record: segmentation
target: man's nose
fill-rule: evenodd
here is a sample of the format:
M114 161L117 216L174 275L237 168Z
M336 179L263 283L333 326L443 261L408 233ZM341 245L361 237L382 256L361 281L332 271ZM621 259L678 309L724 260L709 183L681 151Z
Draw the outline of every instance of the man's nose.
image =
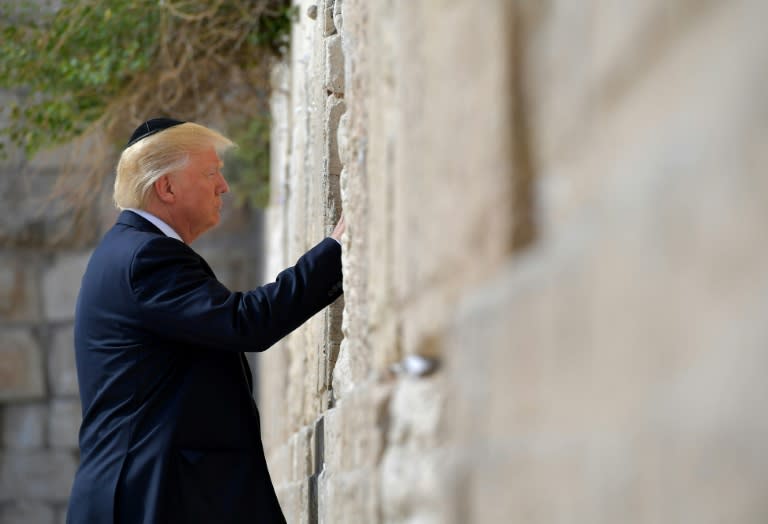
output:
M218 174L218 178L219 178L217 186L218 192L220 194L225 193L229 191L229 187L222 173L220 171Z

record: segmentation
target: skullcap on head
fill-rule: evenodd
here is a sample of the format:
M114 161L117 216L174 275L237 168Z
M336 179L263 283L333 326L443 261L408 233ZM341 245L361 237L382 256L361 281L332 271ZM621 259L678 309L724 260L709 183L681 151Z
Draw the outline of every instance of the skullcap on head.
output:
M147 137L171 127L185 123L186 122L168 118L155 118L147 121L138 126L131 136L126 146L126 148Z

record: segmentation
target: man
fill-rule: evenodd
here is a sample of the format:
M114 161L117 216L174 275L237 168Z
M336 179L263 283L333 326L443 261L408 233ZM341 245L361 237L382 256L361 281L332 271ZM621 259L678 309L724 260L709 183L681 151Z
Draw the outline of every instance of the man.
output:
M152 119L136 129L118 163L114 194L115 203L123 211L94 251L83 279L76 310L75 349L83 417L80 435L81 462L72 488L67 521L72 524L132 523L285 523L268 473L261 441L258 411L251 397L252 379L243 352L265 350L341 295L340 237L345 228L342 218L332 234L300 258L295 266L280 273L275 282L247 292L232 292L217 281L208 264L187 245L220 221L221 195L228 191L219 154L233 144L227 138L200 125L169 119Z

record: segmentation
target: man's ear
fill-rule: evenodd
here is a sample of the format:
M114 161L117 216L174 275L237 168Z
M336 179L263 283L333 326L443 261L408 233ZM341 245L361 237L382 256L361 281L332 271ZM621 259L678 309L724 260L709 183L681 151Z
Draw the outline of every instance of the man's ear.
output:
M155 181L153 185L156 194L159 200L164 203L169 204L175 202L175 196L171 179L168 175L163 175Z

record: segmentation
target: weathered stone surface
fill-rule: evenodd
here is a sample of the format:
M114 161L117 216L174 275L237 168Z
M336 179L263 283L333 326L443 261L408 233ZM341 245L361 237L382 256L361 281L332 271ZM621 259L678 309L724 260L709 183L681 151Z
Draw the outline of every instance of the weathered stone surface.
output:
M0 407L2 415L2 445L7 448L14 449L30 449L43 447L46 428L48 410L46 405L41 403L21 403L19 404L7 404Z
M38 343L26 329L0 329L0 401L7 401L17 399L31 399L43 397L45 391L45 385L41 349Z
M27 168L36 171L43 171L60 172L64 168L76 165L77 153L85 154L89 151L78 151L72 144L56 146L39 151L31 158L27 161Z
M763 522L768 512L761 489L768 479L767 425L755 409L768 394L764 381L768 250L761 225L768 221L765 137L768 33L759 28L767 10L757 2L619 2L589 7L568 2L473 2L340 0L320 3L326 19L294 25L289 104L279 125L290 129L279 168L280 200L274 202L275 245L288 264L339 206L324 176L335 173L328 160L331 103L332 45L343 50L345 111L337 130L341 203L349 226L343 242L345 305L338 358L325 362L324 344L336 336L313 322L296 332L265 368L264 397L273 397L263 419L270 446L300 450L301 428L323 415L323 469L317 483L319 522L508 522L511 515L524 522ZM390 365L410 354L426 355L441 363L434 375L415 380L386 372ZM306 461L291 454L288 478L307 473ZM386 384L392 396L383 401L372 384ZM326 31L330 5L333 10L337 37ZM335 405L322 400L322 393L332 393ZM298 501L292 515L305 519ZM285 489L300 489L294 477Z
M337 144L339 160L342 166L350 160L348 155L349 151L348 119L345 111L340 117L338 121L337 132Z
M78 390L77 373L75 359L73 327L70 325L53 330L48 359L48 381L51 387L52 393L57 396L78 395Z
M342 10L343 0L335 0L333 8L333 18L334 26L336 27L337 31L341 32L343 28L343 19Z
M380 471L381 493L382 522L414 522L433 523L446 522L451 512L447 504L448 498L443 490L443 466L447 459L445 450L436 449L407 449L395 446L390 446L383 458Z
M391 391L389 385L367 384L359 387L339 401L336 407L325 412L324 419L324 462L329 472L351 471L363 467L373 467L378 463L387 443L387 433L389 421L389 406Z
M67 504L59 504L55 511L55 518L54 522L57 524L67 524Z
M451 415L445 412L446 408L445 403L446 387L442 375L418 378L406 377L399 381L393 392L389 406L388 437L388 444L394 446L413 446L424 449L433 449L439 444L444 433L444 417Z
M312 447L312 436L313 432L311 427L303 427L291 437L292 455L292 469L291 476L292 480L302 480L313 474L314 470Z
M343 94L344 90L344 56L342 47L341 36L335 35L325 39L325 77L324 86L327 91L337 94Z
M321 26L322 35L327 37L336 33L337 29L334 24L334 6L335 0L318 0L319 9L322 11Z
M43 278L44 292L44 307L46 318L52 321L68 321L74 318L76 301L85 269L91 253L71 253L58 255L53 265L47 269Z
M272 447L267 456L267 462L270 474L274 485L279 486L292 481L292 450L291 441L281 445Z
M341 172L342 166L339 153L339 146L337 134L340 119L346 110L346 106L343 100L333 96L329 96L326 106L326 122L324 130L325 144L326 153L324 162L325 172L329 175L339 176ZM338 179L336 179L335 187L328 189L332 192L336 193L336 200L338 200Z
M79 400L75 399L54 399L50 405L49 434L48 441L51 447L56 448L69 448L74 449L78 447L78 436L81 420L81 409Z
M296 482L284 483L276 488L276 492L282 510L287 522L308 523L309 491L309 481L305 480Z
M0 188L2 194L12 196L2 202L4 211L0 218L0 244L6 248L41 249L82 246L96 239L100 230L96 208L84 208L81 217L88 226L76 225L75 216L66 198L54 196L61 171L49 172L25 168L23 162L19 165L0 176ZM82 180L73 182L77 177L71 177L70 184L82 183ZM1 164L0 171L4 171Z
M0 321L22 321L33 322L38 320L40 316L39 294L37 273L35 264L24 258L7 255L0 256Z
M378 482L374 469L367 468L344 473L322 474L318 480L318 522L323 524L340 523L379 522L379 509L377 500Z
M72 453L55 451L18 451L8 452L0 452L0 502L7 502L15 500L41 500L49 502L61 502L66 501L69 494L76 467L76 462Z
M23 501L0 505L0 521L4 524L59 524L55 517L55 512L51 505L41 502L37 502Z

